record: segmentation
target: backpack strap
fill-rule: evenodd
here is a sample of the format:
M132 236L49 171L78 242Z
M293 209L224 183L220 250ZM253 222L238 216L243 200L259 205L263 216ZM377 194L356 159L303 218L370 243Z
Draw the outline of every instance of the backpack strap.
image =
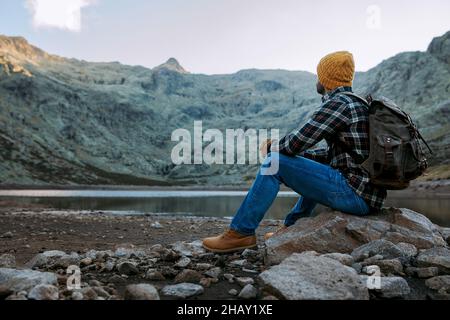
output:
M345 94L344 95L356 98L362 102L367 106L371 106L370 105L373 99L371 95L368 95L366 99L352 92L341 92L341 94Z
M422 141L428 149L431 155L433 155L433 152L431 148L427 142L423 137L421 133L418 131L417 130L418 136Z
M359 100L369 107L373 100L372 96L370 95L367 96L367 100L358 95L352 92L342 92L344 95L353 97ZM433 152L431 148L427 142L421 134L417 129L418 128L414 128L417 133L418 137L425 145L431 154L433 154ZM339 142L344 148L346 152L347 152L349 148L348 147L347 145L343 145L344 144L339 141ZM413 123L413 122L411 118L407 113L406 115L411 123ZM348 153L352 154L349 152L348 152Z

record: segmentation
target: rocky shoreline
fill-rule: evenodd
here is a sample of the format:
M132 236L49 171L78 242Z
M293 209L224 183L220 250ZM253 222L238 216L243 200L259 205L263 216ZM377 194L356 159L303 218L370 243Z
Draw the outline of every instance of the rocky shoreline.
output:
M116 216L101 212L57 211L45 209L16 209L0 211L0 300L43 300L110 300L207 299L309 299L450 299L450 229L438 227L422 215L406 209L389 209L380 215L367 218L360 218L330 211L313 218L304 219L278 236L264 242L261 235L277 227L280 221L265 221L258 232L259 245L256 249L228 255L205 252L199 238L222 231L230 221L225 219L158 216ZM77 283L68 269L75 267L81 271L80 289L67 288Z

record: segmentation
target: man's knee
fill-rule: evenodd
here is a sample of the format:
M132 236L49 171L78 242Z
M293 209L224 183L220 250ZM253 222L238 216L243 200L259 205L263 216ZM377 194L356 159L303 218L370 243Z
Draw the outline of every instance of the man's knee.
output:
M277 176L280 174L280 170L288 166L289 157L284 155L277 152L270 152L262 164L261 169L262 174L266 175L270 175Z

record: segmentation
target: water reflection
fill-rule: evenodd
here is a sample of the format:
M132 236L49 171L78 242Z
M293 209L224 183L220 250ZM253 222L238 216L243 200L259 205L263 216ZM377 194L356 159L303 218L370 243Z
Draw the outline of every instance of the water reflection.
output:
M200 216L230 217L235 213L247 193L243 191L96 191L86 190L82 191L54 190L24 190L10 191L0 190L0 200L12 200L17 202L49 205L57 209L123 211L134 211L148 213L190 214ZM450 199L442 197L438 198L412 198L390 197L385 205L390 206L409 208L427 215L434 222L443 226L450 226ZM297 200L296 194L291 192L282 192L270 209L266 217L270 219L283 219L293 206ZM322 211L324 207L318 206L316 213Z

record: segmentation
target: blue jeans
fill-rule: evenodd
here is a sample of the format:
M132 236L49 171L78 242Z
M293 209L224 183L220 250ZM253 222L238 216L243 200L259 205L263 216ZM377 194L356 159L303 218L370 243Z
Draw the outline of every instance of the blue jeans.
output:
M252 186L245 199L238 210L231 223L230 228L244 235L253 235L263 218L275 199L282 183L301 195L300 199L286 218L285 223L286 227L292 225L300 218L309 216L318 203L339 211L354 215L363 216L369 214L370 208L366 203L349 185L346 179L339 171L328 166L302 157L290 157L277 153L270 153L262 165ZM274 162L278 162L278 171L273 174L263 174L266 169L274 165Z

